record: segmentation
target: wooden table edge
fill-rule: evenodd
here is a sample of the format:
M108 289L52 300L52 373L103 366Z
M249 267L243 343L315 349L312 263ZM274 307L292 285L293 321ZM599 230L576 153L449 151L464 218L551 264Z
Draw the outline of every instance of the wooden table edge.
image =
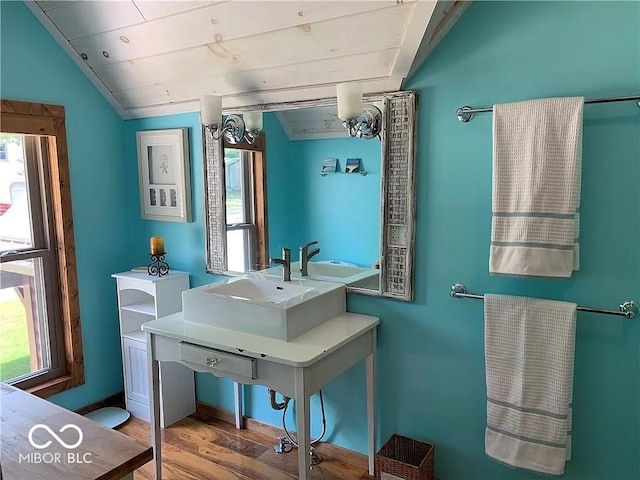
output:
M97 478L96 480L120 480L126 475L133 472L153 459L153 449L149 445L146 449L128 461L121 465Z

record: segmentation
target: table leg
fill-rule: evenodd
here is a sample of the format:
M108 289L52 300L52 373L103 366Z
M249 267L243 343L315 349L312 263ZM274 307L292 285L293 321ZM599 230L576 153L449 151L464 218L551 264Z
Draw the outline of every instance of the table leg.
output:
M376 367L375 365L377 344L376 339L376 329L372 330L372 353L366 357L366 372L367 394L367 414L368 436L368 459L369 475L375 476L376 437L375 405L376 385Z
M299 474L299 480L306 480L310 477L309 473L310 465L310 397L305 384L304 369L298 368L296 372L295 392L296 408L297 431Z
M234 389L235 421L235 425L237 429L243 429L243 396L242 385L237 382L234 382Z
M160 416L160 402L159 379L159 363L154 356L155 348L152 334L146 332L147 357L149 380L150 421L151 431L151 442L153 449L153 471L155 480L161 480L162 476L161 465L161 439Z

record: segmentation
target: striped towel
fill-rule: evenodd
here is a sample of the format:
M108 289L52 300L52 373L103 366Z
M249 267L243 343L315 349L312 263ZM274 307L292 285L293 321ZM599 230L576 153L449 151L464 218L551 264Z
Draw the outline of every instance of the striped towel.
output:
M561 475L570 456L571 406L572 401L576 311L576 304L563 302L501 295L485 295L485 352L487 395L487 425L485 433L485 450L488 456L507 465L546 474Z
M583 109L584 97L533 100L494 106L493 125L493 213L489 273L522 276L562 277L569 278L574 270L578 270L578 242L579 222L577 212L580 198Z

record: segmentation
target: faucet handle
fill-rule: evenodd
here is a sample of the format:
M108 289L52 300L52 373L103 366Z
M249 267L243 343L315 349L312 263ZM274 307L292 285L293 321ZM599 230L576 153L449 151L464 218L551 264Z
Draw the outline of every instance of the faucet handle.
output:
M270 264L277 264L281 265L285 263L288 264L290 263L291 253L291 249L287 248L288 247L283 247L282 249L282 253L281 258L270 258Z
M316 240L303 245L300 248L300 250L307 250L308 248L309 247L313 245L318 244L318 241Z

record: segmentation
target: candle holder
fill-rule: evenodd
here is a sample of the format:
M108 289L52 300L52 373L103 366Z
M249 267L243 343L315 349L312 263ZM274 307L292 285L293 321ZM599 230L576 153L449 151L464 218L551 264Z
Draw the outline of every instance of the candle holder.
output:
M148 274L152 276L163 276L169 273L169 264L165 260L166 251L161 253L150 254L151 259L151 263L147 267Z

